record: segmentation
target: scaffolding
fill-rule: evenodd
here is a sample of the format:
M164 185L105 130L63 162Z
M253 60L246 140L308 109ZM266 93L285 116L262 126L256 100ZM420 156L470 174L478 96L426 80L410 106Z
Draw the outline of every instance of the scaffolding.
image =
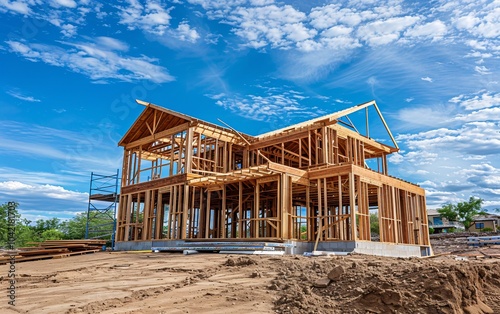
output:
M111 247L114 248L116 229L116 206L119 198L118 191L119 170L117 169L116 174L110 175L103 175L92 172L91 175L86 227L85 236L86 239L105 239L111 241Z

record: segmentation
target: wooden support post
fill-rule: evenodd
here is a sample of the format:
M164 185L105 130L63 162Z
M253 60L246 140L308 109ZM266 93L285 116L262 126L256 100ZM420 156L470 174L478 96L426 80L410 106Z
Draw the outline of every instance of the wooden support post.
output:
M355 198L356 198L355 191L355 176L353 172L349 172L349 191L350 205L349 203L350 209L350 215L351 221L350 225L351 229L351 239L349 239L354 241L357 240L357 228L356 219Z
M377 187L377 202L378 212L379 232L380 241L385 243L385 233L384 228L385 228L383 216L383 207L382 198L383 188L381 187Z
M323 224L322 226L322 199L321 194L322 196L321 189L321 179L317 179L317 186L318 204L317 223L318 223L317 234L316 243L314 249L316 251L319 239L321 238Z
M243 204L243 185L241 181L238 184L239 188L238 195L238 221L238 238L244 238L243 235L243 221L242 219L244 211Z
M312 229L313 220L311 216L312 214L312 208L310 202L311 202L310 197L310 185L306 185L306 213L307 237L307 241L312 241L314 238L313 227Z
M160 239L162 238L163 228L164 214L163 197L163 193L159 192L158 192L156 209L155 222L155 234L154 238L156 239Z
M130 227L131 219L132 203L133 203L132 194L130 194L128 195L127 196L126 210L125 219L125 224L124 237L123 241L129 241L130 233Z
M284 144L282 141L281 146L281 164L285 165L283 164L285 164L285 151Z
M302 142L301 138L298 139L298 143L299 159L299 168L302 168Z
M339 174L338 177L338 191L339 205L338 204L339 211L339 215L338 220L341 219L343 212L343 206L342 197L343 199L342 190L342 178ZM345 220L342 220L342 221L337 224L339 224L340 234L340 239L343 240L347 240L346 235L347 231L345 225Z
M226 191L226 186L224 183L222 191L222 203L220 212L221 216L220 221L220 237L222 238L226 238L227 226L227 203L226 196L227 198Z
M328 129L327 127L323 127L322 130L322 136L323 154L323 163L327 163L326 164L329 162L328 155L329 152L328 147Z
M136 183L140 183L141 164L142 156L142 146L139 146L139 153L137 157L137 161L136 178Z
M193 147L194 136L193 131L194 127L189 127L187 131L186 138L187 146L186 144L185 163L185 173L192 173Z
M169 189L169 209L168 213L167 230L167 238L169 239L173 239L173 234L172 232L173 224L172 222L174 218L173 217L174 208L173 207L175 203L174 202L174 187L170 186Z
M190 187L191 191L190 190L191 198L189 209L189 215L188 219L189 223L188 234L188 238L193 238L194 236L194 232L197 227L195 201L195 195L197 187L192 186L194 187Z
M311 131L309 131L308 134L308 151L309 163L308 163L310 167L312 164L312 154L311 135Z
M189 185L185 184L183 187L184 195L182 199L182 211L181 215L182 215L180 230L181 230L181 239L186 239L187 235L189 231L187 228L188 215L190 206L189 201Z
M199 212L200 218L198 222L198 229L197 238L203 238L205 234L205 230L206 222L205 224L206 218L206 213L204 199L204 195L203 197L204 192L204 188L200 188L199 197Z
M210 236L210 224L212 218L213 220L213 217L211 217L211 193L213 193L209 190L207 190L207 202L206 211L205 230L205 238L207 238L207 240Z
M254 207L252 218L253 218L251 225L252 227L252 237L257 238L259 237L259 220L258 222L260 207L260 184L257 182L255 185Z
M150 240L148 239L149 233L148 235L149 227L149 216L150 212L151 190L147 190L145 193L144 207L143 218L143 227L142 229L141 240L145 241L146 240Z
M171 148L170 163L169 172L169 176L172 176L174 173L175 159L175 143L176 145L175 139L175 135L174 133L171 137L170 142L171 140Z
M324 199L323 200L323 220L322 225L326 227L328 226L328 217L327 219L328 211L327 188L327 179L325 178L323 178L323 188L324 186L323 195ZM325 241L328 237L328 235L327 228L325 228Z
M395 192L395 188L393 187L391 187L391 197L389 201L392 203L393 217L393 225L394 239L394 243L400 243L399 240L398 234L399 232L399 227L397 221L397 212L396 205Z
M383 166L383 173L384 175L388 175L388 169L387 158L386 154L383 154L382 158Z

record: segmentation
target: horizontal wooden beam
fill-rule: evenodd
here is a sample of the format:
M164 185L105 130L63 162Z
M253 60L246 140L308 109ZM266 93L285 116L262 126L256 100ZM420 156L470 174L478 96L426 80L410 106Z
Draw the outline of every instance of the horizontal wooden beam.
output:
M186 174L178 174L180 175L175 175L171 177L163 178L140 183L128 186L121 187L121 195L149 190L155 189L169 185L184 183L188 178Z
M337 125L333 125L329 127L337 131L337 135L340 137L345 138L348 136L350 137L361 141L367 145L380 151L384 152L388 154L399 151L399 149L382 144L364 136L360 134L343 127Z
M125 148L128 149L137 147L142 145L151 143L155 141L156 140L179 133L183 131L186 131L190 126L190 124L191 123L187 122L172 128L162 131L159 132L155 134L147 136L127 144L125 144Z
M399 189L407 191L411 193L414 193L418 195L425 196L425 190L422 188L416 185L393 177L387 176L377 172L357 166L353 165L353 171L355 175L380 182L380 183L389 185Z
M268 138L261 139L258 141L250 145L249 148L251 150L257 149L277 144L284 143L307 137L308 135L309 130L304 130L302 129L292 133L284 136L280 136Z

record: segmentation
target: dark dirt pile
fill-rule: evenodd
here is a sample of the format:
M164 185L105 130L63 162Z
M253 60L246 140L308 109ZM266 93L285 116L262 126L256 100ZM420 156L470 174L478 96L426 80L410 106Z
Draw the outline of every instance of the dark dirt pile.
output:
M281 260L276 277L267 289L279 291L279 298L275 303L276 313L451 313L455 314L466 313L474 314L491 313L500 313L500 264L496 261L475 262L457 261L450 257L439 260L431 259L399 259L353 256L345 257L310 259L299 257Z

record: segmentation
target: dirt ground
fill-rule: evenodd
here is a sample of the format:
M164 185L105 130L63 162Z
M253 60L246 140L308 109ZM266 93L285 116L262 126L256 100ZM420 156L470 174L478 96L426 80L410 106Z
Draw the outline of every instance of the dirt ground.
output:
M468 313L472 314L491 313L500 313L500 259L493 257L466 257L447 254L431 258L386 258L361 255L326 257L282 256L251 256L212 254L146 253L101 252L93 254L57 259L26 262L16 264L17 287L15 308L8 305L5 292L0 297L0 313L228 313ZM8 265L0 265L0 272L3 292L7 285Z

